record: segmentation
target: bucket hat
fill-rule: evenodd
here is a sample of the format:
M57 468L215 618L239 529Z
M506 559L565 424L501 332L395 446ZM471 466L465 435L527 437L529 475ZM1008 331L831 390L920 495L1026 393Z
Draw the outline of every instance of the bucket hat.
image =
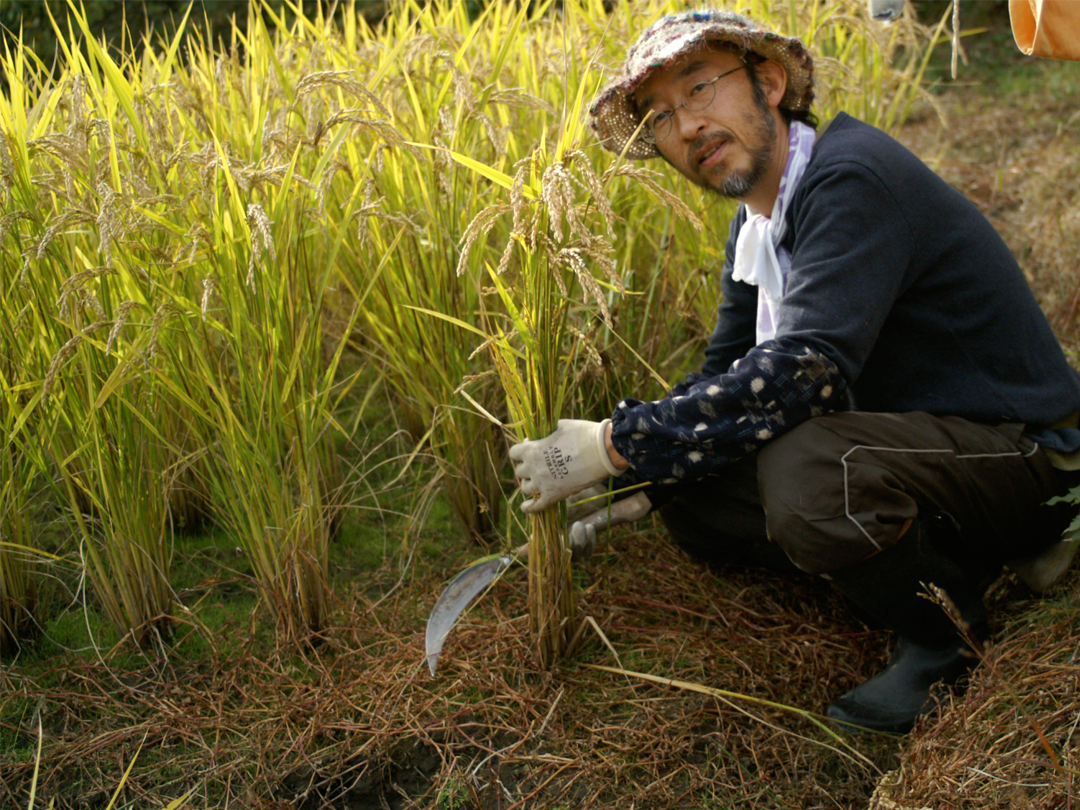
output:
M788 83L779 107L795 112L808 111L813 99L813 59L801 41L793 37L785 37L768 30L745 16L723 10L702 10L669 15L652 24L628 51L621 76L605 85L590 105L590 125L604 148L616 153L626 152L626 156L635 160L654 158L660 154L653 143L633 135L641 122L631 95L652 72L706 42L729 42L741 49L781 63L787 71Z

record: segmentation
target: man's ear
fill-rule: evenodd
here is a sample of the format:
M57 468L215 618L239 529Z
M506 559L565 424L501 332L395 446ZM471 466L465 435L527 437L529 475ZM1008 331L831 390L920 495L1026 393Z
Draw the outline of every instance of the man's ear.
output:
M770 107L778 108L786 90L788 77L784 66L778 61L770 59L758 64L755 68L761 88L764 92Z

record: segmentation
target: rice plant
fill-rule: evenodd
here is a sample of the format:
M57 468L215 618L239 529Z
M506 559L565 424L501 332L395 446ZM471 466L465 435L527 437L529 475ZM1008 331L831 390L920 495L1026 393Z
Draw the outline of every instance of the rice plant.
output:
M5 310L23 302L9 346L22 366L26 383L21 393L23 426L64 477L89 574L105 612L122 632L133 632L142 644L155 629L167 632L171 600L168 578L168 549L164 542L162 492L154 478L161 465L144 457L161 449L142 429L153 416L140 395L120 391L134 366L131 341L120 336L140 284L129 275L134 269L114 256L113 245L133 223L119 212L119 164L110 122L86 114L101 99L100 90L78 72L53 85L26 51L6 55L4 66L12 92L0 115L13 170L6 176L8 236L18 247L5 254Z
M371 28L353 3L341 10L340 24L296 12L287 23L267 3L251 2L248 26L217 46L184 29L135 55L129 36L112 51L94 40L78 8L56 23L64 58L54 79L25 48L2 56L9 92L0 102L0 234L5 315L11 320L9 353L26 364L17 397L20 428L34 435L57 472L94 586L121 630L143 640L168 629L170 532L210 512L237 537L287 636L320 632L328 607L326 545L347 495L333 447L352 438L339 410L356 377L340 373L343 355L354 350L380 371L400 423L439 460L435 473L469 537L488 541L517 530L503 512L505 435L497 424L512 425L517 437L541 435L560 416L602 418L622 395L654 396L692 367L713 318L730 205L706 198L657 166L632 166L593 147L582 129L583 106L640 31L678 2L491 3L471 17L466 3L399 1L382 27ZM754 1L745 11L806 40L819 57L820 115L846 109L890 129L902 121L921 80L930 33L909 21L888 30L862 22L859 2ZM555 519L535 555L537 582L567 581ZM566 628L561 618L536 625Z
M337 440L347 434L334 412L357 375L338 381L338 367L356 323L359 303L341 304L335 294L336 262L346 232L323 227L326 187L336 170L329 154L301 134L313 126L329 132L333 125L312 122L322 111L312 92L323 86L333 91L350 88L319 71L299 78L291 88L269 80L275 59L287 57L284 33L276 41L264 25L250 25L243 60L218 56L206 42L193 49L189 83L181 83L180 94L197 95L203 82L212 83L215 103L183 107L185 129L206 125L231 139L214 138L210 161L223 168L205 201L208 207L206 235L194 254L198 282L177 290L172 303L179 312L175 342L166 347L170 370L160 380L184 407L198 447L190 456L198 464L218 518L245 550L281 635L297 641L307 641L325 629L329 611L328 546L346 496L336 451ZM325 323L341 305L349 307L334 339ZM245 125L263 129L256 143L236 138ZM247 105L252 118L230 115L228 110ZM343 203L346 218L358 198Z
M503 77L520 45L516 35L528 11L499 3L490 5L477 21L470 21L465 4L443 3L427 4L401 3L384 31L362 30L361 54L372 60L369 69L396 132L426 148L377 149L365 163L350 158L364 189L364 204L356 219L359 241L352 243L341 269L352 289L373 288L363 315L367 328L366 350L376 360L393 392L400 416L415 440L426 440L440 463L446 496L469 537L489 542L500 527L502 492L500 475L505 453L501 436L459 393L460 386L469 379L469 396L485 409L498 410L496 388L474 361L475 336L449 322L429 317L424 311L435 311L476 327L480 311L479 287L456 277L458 239L474 213L487 204L485 187L449 159L448 150L468 154L487 163L504 166L518 157L509 123L520 108L541 119L551 112L548 104L522 93ZM496 30L511 32L502 42L482 35Z
M3 401L0 405L0 485L0 656L18 651L25 642L33 640L40 631L37 603L36 565L38 550L34 539L38 529L35 513L35 494L41 487L42 462L38 453L19 424L27 406L20 401L19 388L8 367L0 375L0 382L3 386Z
M5 67L13 90L2 119L13 170L5 174L7 236L20 250L5 254L4 278L27 299L29 325L12 349L34 360L39 382L35 429L61 473L74 531L99 601L118 629L145 644L168 633L173 597L167 582L178 492L215 492L217 513L236 533L288 634L303 637L325 623L327 598L326 547L341 500L334 443L341 432L331 411L343 394L335 375L345 342L325 350L327 298L343 233L328 238L307 205L293 207L295 188L318 192L302 171L319 177L318 150L287 143L301 111L289 106L289 90L267 79L275 45L265 27L253 26L246 63L218 54L207 44L189 49L186 70L176 70L182 31L159 49L115 62L99 43L75 44L78 31L88 37L85 19L72 10L64 74L50 81L25 51L8 57ZM285 124L262 139L251 139L271 105L279 105ZM355 306L346 303L346 336L352 329ZM300 151L311 159L298 169ZM255 120L234 113L252 110Z

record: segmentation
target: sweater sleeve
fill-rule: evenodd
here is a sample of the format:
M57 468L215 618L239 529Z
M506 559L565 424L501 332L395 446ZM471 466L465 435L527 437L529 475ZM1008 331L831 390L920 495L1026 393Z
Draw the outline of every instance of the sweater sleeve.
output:
M835 364L825 356L796 341L777 339L755 346L726 373L703 379L683 388L667 398L652 402L623 399L612 416L612 442L618 452L629 461L637 479L666 483L699 478L755 450L767 442L812 417L843 407L845 383Z

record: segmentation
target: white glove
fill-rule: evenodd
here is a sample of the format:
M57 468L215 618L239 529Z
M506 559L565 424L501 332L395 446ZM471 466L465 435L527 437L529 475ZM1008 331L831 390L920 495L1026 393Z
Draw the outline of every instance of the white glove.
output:
M611 527L635 521L649 513L652 508L651 501L644 492L639 492L634 495L613 503L608 507L597 510L586 517L573 523L568 531L568 540L573 560L578 561L591 555L595 549L598 531L603 531Z
M588 487L572 495L566 500L567 506L567 524L570 525L590 515L599 509L604 508L608 505L607 497L610 490L606 482L601 483Z
M613 466L605 446L605 431L610 420L595 422L579 420L559 420L557 430L546 438L523 442L512 447L509 452L523 494L535 496L521 505L522 511L532 514L549 507L573 494L602 480L610 475L617 476L623 472Z

